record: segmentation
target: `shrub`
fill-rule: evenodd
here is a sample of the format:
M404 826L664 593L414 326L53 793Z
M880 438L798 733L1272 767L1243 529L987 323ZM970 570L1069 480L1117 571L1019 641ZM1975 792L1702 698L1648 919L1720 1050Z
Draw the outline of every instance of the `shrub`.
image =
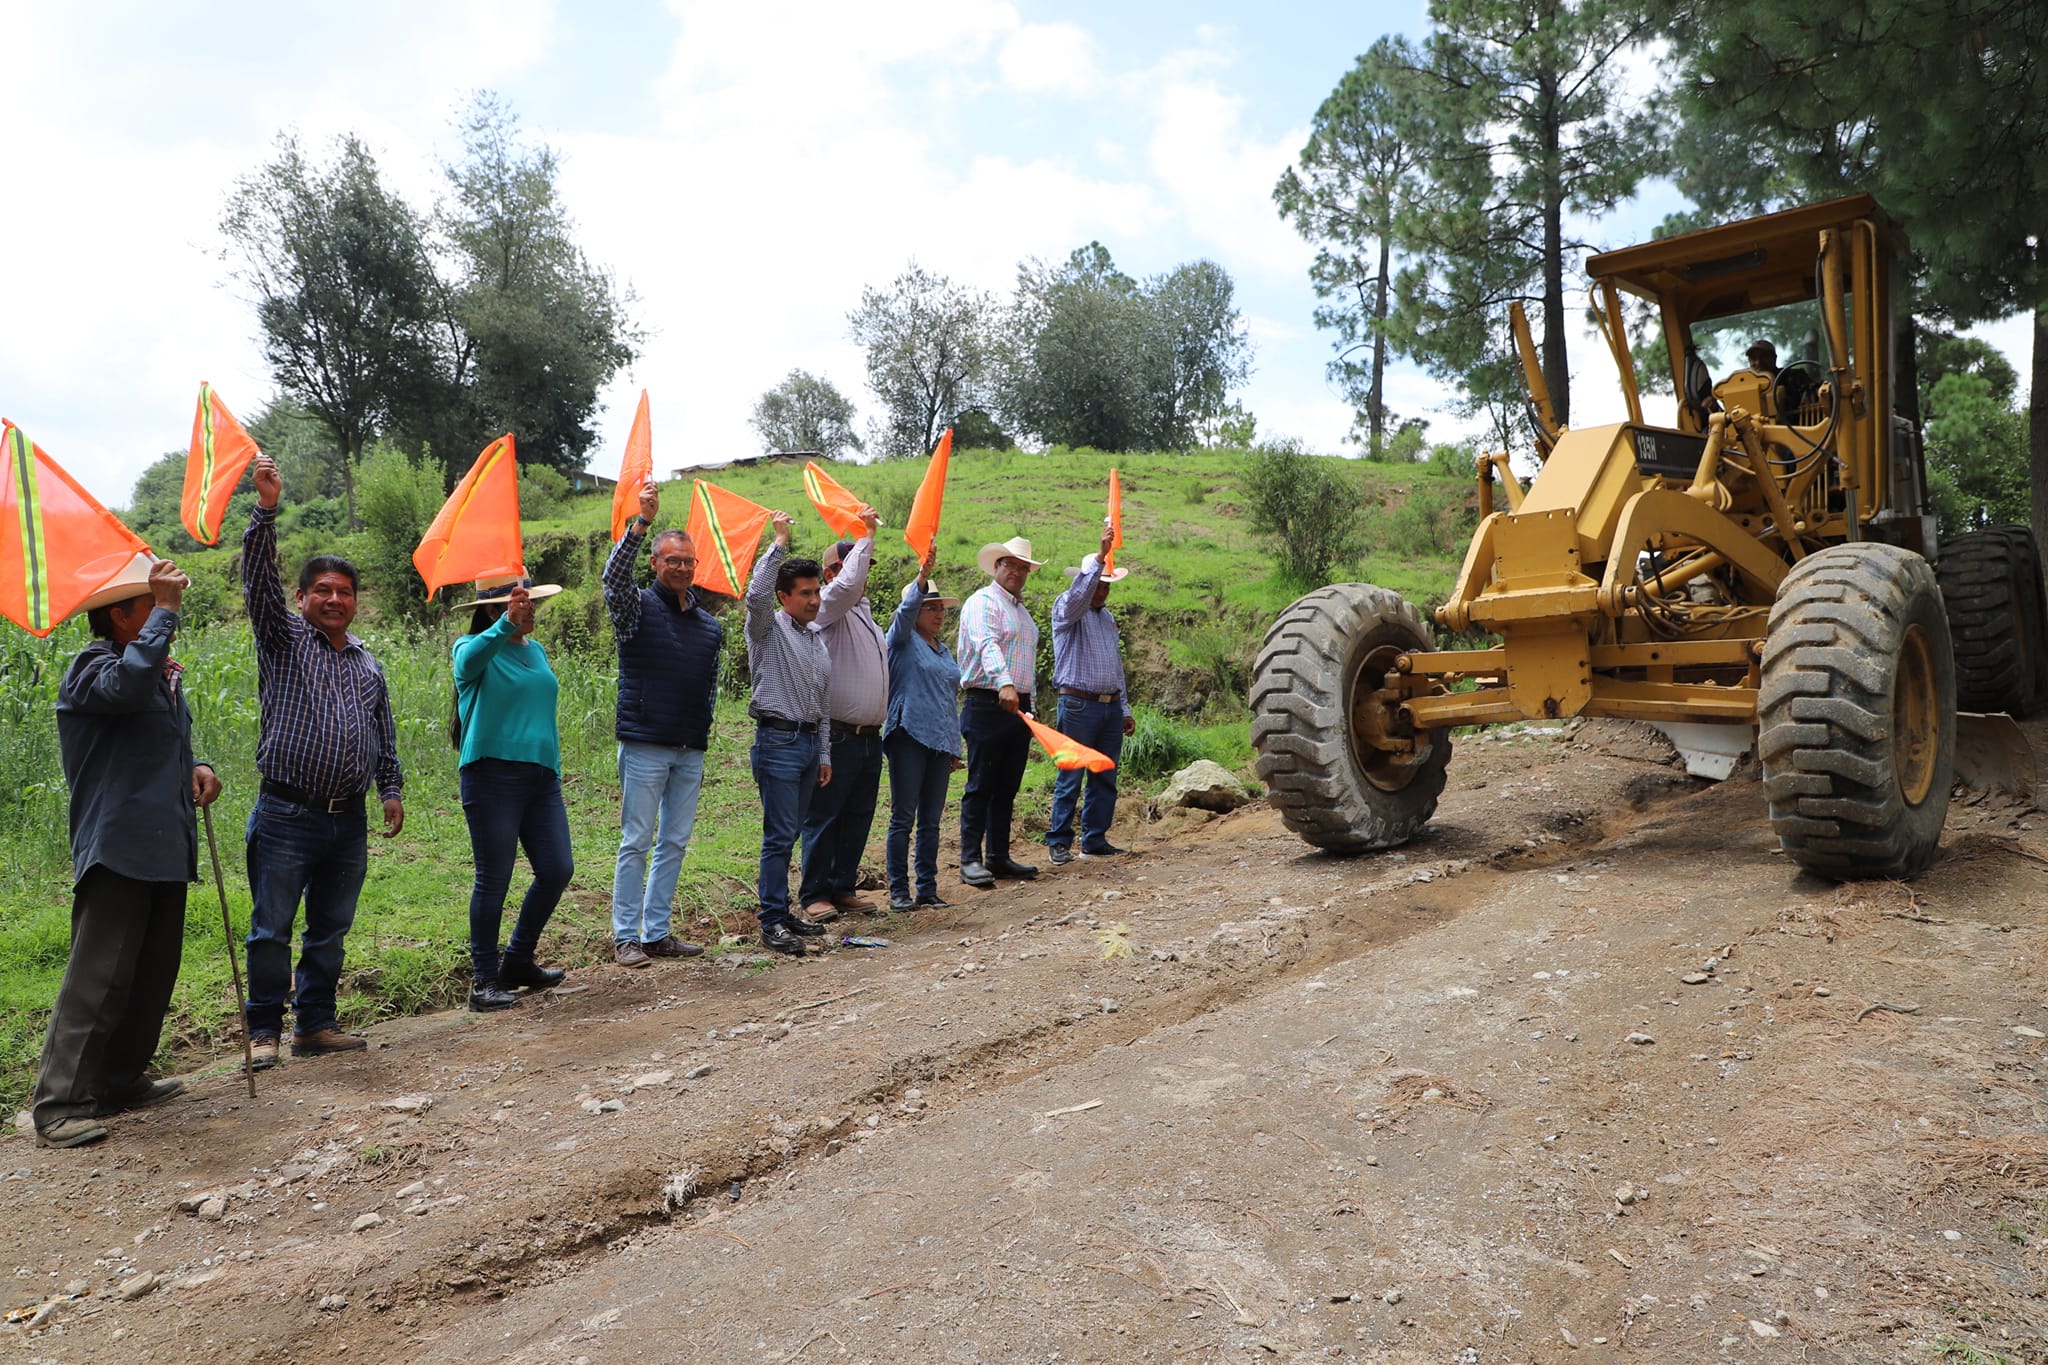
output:
M1285 577L1304 587L1318 587L1330 581L1335 567L1361 553L1364 516L1359 490L1337 460L1312 454L1294 440L1280 440L1260 445L1245 455L1240 479L1246 500L1246 514L1255 532L1270 543Z
M1202 737L1193 729L1147 706L1137 706L1135 710L1136 731L1124 741L1120 765L1122 774L1138 781L1166 776L1207 755Z
M519 510L522 520L536 520L546 518L558 512L569 497L570 487L566 475L551 467L535 463L523 466L519 471Z

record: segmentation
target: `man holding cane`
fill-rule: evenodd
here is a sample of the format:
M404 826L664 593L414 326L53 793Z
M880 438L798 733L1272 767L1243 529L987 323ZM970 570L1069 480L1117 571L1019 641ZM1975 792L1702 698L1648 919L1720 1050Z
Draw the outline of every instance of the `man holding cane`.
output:
M171 562L140 554L116 580L82 603L96 639L73 661L60 688L57 715L61 755L68 785L75 880L71 955L49 1022L32 1109L37 1142L66 1149L106 1138L103 1117L168 1101L182 1090L181 1082L148 1077L179 968L188 883L197 880L196 809L217 799L221 787L211 767L192 758L190 713L170 651L188 578Z

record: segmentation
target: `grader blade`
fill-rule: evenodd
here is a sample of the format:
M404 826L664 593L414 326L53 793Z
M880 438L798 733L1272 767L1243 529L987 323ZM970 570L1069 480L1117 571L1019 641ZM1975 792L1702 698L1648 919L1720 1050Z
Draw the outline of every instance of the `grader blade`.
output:
M2033 806L2036 795L2035 755L2021 726L2008 714L1957 712L1954 772L1957 782L1976 790L2002 792Z

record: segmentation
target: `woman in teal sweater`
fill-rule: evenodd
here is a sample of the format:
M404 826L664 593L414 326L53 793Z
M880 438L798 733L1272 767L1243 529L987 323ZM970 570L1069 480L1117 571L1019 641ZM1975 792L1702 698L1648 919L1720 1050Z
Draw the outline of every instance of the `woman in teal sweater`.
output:
M518 1005L513 989L549 987L562 981L563 971L536 965L537 943L573 872L573 855L561 786L557 709L558 686L542 645L532 639L536 600L561 591L557 585L534 585L524 577L502 581L480 580L469 633L453 645L461 799L471 838L476 873L469 907L472 980L469 1007L480 1012ZM498 938L517 851L523 845L534 875L501 961Z

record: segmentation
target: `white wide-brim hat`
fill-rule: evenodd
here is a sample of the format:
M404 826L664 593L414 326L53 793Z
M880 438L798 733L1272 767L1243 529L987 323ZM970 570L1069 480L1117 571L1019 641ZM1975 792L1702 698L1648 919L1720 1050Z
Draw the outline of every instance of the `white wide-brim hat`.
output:
M1063 569L1065 576L1071 579L1090 571L1098 564L1100 556L1094 552L1085 556L1080 568L1070 567ZM1127 566L1119 566L1101 575L1100 582L1105 585L1120 582L1130 574Z
M137 552L110 581L83 600L72 612L72 616L80 615L95 608L114 604L152 593L149 576L155 561L147 552Z
M927 583L926 592L920 604L920 608L937 604L944 606L950 606L957 605L960 601L959 597L944 595L938 590L935 584Z
M525 587L532 599L537 600L553 596L564 590L557 584L535 584L528 576L522 575L495 575L475 580L474 585L477 595L474 600L456 604L450 610L472 609L479 606L504 605L509 601L511 591L516 587Z
M1003 543L993 543L983 546L977 557L978 566L984 574L993 576L997 560L1003 558L1015 559L1028 564L1033 568L1042 567L1044 562L1035 557L1031 543L1028 539L1020 536Z

